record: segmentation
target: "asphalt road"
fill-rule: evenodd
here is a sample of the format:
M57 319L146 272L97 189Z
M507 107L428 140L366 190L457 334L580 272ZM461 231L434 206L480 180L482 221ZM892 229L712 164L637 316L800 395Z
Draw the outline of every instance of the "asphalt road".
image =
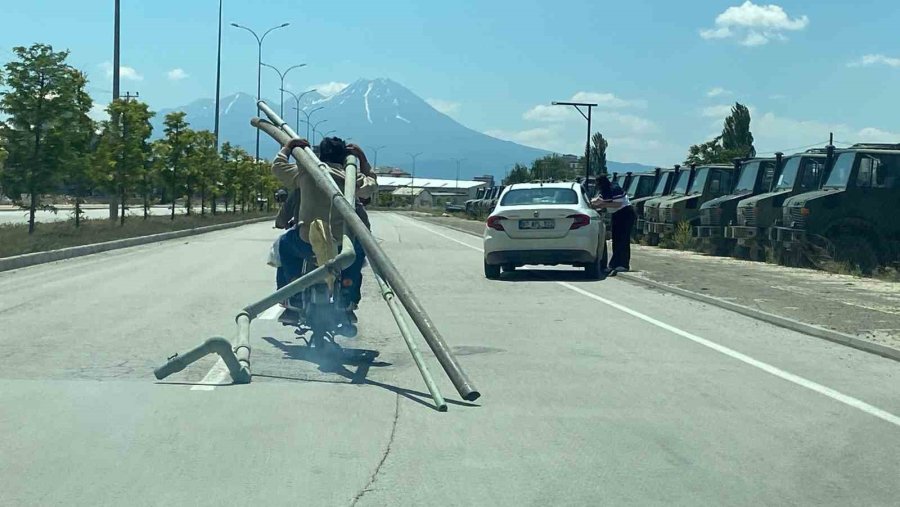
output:
M272 311L252 324L253 384L210 386L219 378L216 360L208 358L160 384L151 371L174 352L182 352L213 335L232 336L235 311L273 288L273 269L263 264L276 231L263 224L13 271L0 275L0 505L623 505L895 505L900 495L900 363L754 321L726 311L617 280L590 282L571 270L527 270L490 282L482 277L479 238L397 215L373 213L374 232L416 292L484 397L473 404L462 403L430 354L429 364L451 406L447 414L432 410L423 384L369 275L365 283L359 339L340 341L344 347L381 353L371 362L310 356L290 328L277 324Z

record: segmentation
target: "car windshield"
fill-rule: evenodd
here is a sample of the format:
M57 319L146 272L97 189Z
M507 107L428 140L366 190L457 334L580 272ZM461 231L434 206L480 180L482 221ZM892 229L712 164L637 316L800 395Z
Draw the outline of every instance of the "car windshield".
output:
M682 195L686 194L690 180L690 171L681 171L678 176L676 183L671 193L677 195Z
M798 175L802 157L797 156L788 158L784 165L784 169L779 177L775 190L788 190L792 189Z
M535 188L513 189L506 193L502 199L500 205L505 206L549 205L569 205L578 203L578 198L577 194L574 190L567 188L539 187Z
M702 193L705 187L706 181L709 175L709 168L703 168L698 170L697 171L693 183L691 184L689 194L693 195Z
M655 196L662 196L665 192L666 187L671 177L670 173L666 173L661 175L657 183L652 195Z
M737 194L746 193L750 193L754 190L760 166L760 162L752 162L744 165L742 168L740 178L735 188L733 193Z
M837 188L842 189L846 187L851 175L856 156L856 152L846 152L840 154L834 164L834 166L823 188Z

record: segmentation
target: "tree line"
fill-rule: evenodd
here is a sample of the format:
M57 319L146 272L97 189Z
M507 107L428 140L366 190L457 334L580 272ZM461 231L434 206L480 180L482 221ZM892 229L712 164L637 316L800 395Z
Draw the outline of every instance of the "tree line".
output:
M92 196L103 195L115 200L119 209L120 223L124 223L129 201L139 197L145 221L152 205L159 203L171 203L171 219L175 219L176 201L182 198L188 215L199 201L201 214L218 212L217 205L222 200L226 213L253 209L259 196L265 196L269 203L278 185L265 162L257 162L244 150L226 142L217 150L215 135L207 130L192 130L182 111L165 115L163 137L153 141L151 121L155 114L147 104L129 97L112 101L106 109L108 119L97 122L89 116L94 103L86 90L87 76L67 63L68 51L54 51L50 45L35 44L30 47L14 47L15 59L5 64L0 72L0 115L0 190L15 203L29 211L29 234L35 230L35 211L56 208L42 201L43 196L65 194L75 199L74 225L81 226L82 205Z

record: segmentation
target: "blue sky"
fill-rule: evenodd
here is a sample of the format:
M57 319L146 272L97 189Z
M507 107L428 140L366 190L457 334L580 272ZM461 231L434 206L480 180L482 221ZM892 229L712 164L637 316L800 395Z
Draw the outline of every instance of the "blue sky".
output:
M256 44L248 33L227 26L232 20L260 30L289 21L291 26L268 35L262 58L281 67L307 62L308 67L292 71L287 80L292 89L333 88L361 77L388 77L406 86L473 130L559 152L582 151L586 123L574 110L546 107L551 101L582 97L602 104L595 112L595 127L610 139L609 157L614 160L668 165L682 160L689 144L705 141L720 130L726 107L737 100L750 106L759 152L794 148L824 141L831 130L839 142L900 141L900 38L896 33L900 16L895 0L869 0L864 9L849 1L774 0L775 4L729 1L640 1L556 0L552 1L460 0L445 3L416 0L317 2L278 0L225 0L223 95L239 91L255 93ZM123 0L122 39L123 90L137 91L155 109L178 106L214 94L217 0ZM92 94L99 103L110 100L113 0L0 0L0 62L9 59L11 47L40 41L71 50L71 63L90 73ZM274 97L279 84L273 71L263 73L263 94Z

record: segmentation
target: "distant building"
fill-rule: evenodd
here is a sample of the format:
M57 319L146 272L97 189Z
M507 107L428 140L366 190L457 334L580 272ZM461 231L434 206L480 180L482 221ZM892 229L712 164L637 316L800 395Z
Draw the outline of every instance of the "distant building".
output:
M428 190L431 197L435 197L435 193L440 193L437 204L442 205L448 202L463 204L466 200L474 198L477 188L487 186L484 181L464 180L453 180L425 178L378 176L378 192L382 194L391 193L400 188L408 189L412 188L422 190Z
M382 167L375 168L374 172L379 176L402 177L411 177L410 173L406 172L399 168L382 166Z
M582 158L576 155L568 154L566 155L562 155L561 157L568 165L570 169L578 169L581 167L580 160Z
M421 208L425 207L430 208L434 206L434 198L428 190L420 188L403 187L405 188L398 188L392 191L391 194L395 201L399 201L405 204L410 205L415 208Z
M492 175L484 175L482 176L478 176L473 178L474 181L479 181L483 182L489 187L493 187L495 184L494 176Z

